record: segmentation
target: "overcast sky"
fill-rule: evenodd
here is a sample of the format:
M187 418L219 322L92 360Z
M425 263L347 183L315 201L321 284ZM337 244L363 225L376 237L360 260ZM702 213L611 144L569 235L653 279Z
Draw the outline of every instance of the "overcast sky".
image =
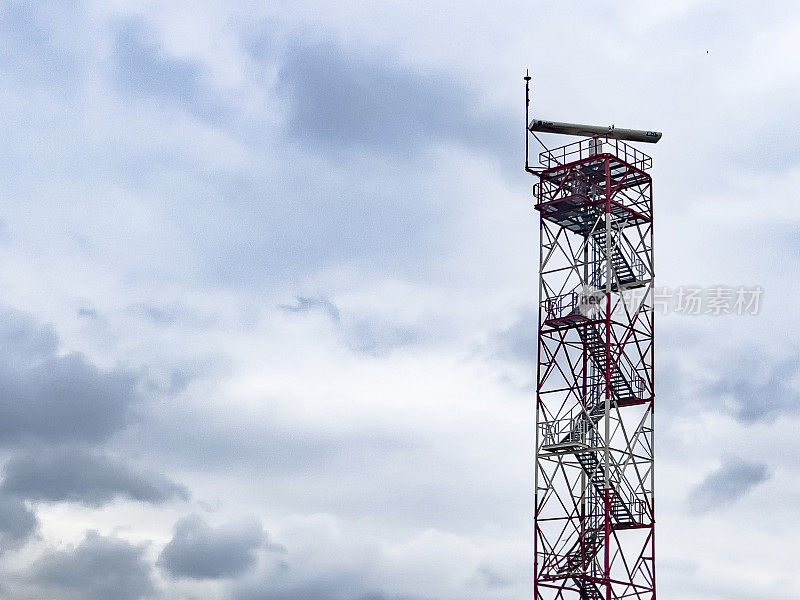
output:
M800 190L800 7L791 2L425 2L349 3L296 0L289 2L3 2L0 65L0 461L0 599L90 600L517 600L530 597L538 224L523 163L524 71L533 72L533 113L541 118L664 131L654 155L657 277L659 286L763 286L759 315L691 316L673 313L657 317L657 406L658 587L662 597L677 600L782 600L800 597L797 540L800 536L800 416L797 317Z

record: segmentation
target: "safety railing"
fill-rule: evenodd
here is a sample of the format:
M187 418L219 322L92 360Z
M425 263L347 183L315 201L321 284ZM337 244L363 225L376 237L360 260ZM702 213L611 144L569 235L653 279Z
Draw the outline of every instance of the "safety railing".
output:
M633 250L627 243L624 243L620 237L614 250L619 252L630 267L633 274L637 281L645 278L646 270L644 262L640 258L638 253Z
M548 421L540 422L540 433L543 446L554 446L560 444L587 444L588 435L593 427L593 423L582 410L573 410L568 417Z
M642 523L648 520L650 504L648 500L647 495L641 492L634 492L629 485L621 484L618 482L613 482L613 487L615 490L615 495L612 501L612 512L615 502L625 506L626 516L631 519L636 523Z
M639 374L637 369L625 359L618 362L617 369L628 382L632 390L637 398L643 398L645 389L645 380Z
M542 300L542 307L544 311L544 320L548 321L561 318L578 313L579 303L579 294L576 290L562 295L548 297Z
M612 154L616 156L626 163L643 171L652 168L652 157L620 140L601 138L587 138L563 146L541 152L539 156L540 163L545 169L559 166L603 153Z

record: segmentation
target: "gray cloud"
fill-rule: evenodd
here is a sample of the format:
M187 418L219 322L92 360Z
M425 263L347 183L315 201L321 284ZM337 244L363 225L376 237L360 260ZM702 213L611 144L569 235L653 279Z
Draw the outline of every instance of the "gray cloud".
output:
M423 333L422 329L404 324L391 322L384 319L378 319L360 318L346 324L342 332L342 339L345 345L354 351L375 356L386 356L398 348L417 345L425 339L433 336L435 328L429 329Z
M296 304L292 305L281 305L279 308L284 311L294 313L306 313L315 310L321 310L330 317L333 321L338 322L340 319L340 312L337 306L328 299L324 297L309 297L295 296Z
M134 470L124 463L104 455L71 449L13 457L5 466L5 474L1 489L7 494L34 501L57 502L75 502L97 507L119 498L156 504L175 499L188 500L189 495L186 488L159 474Z
M498 570L489 565L482 565L477 570L477 574L480 580L489 588L500 588L507 587L515 583L509 576L498 572Z
M537 355L538 345L538 312L532 307L521 310L515 322L507 328L495 335L491 344L500 356L530 364L534 369L538 359Z
M174 55L159 39L160 32L144 18L113 19L99 27L79 11L69 19L55 19L40 34L51 43L92 32L81 60L90 62L91 85L79 86L74 94L63 96L46 89L36 96L24 94L5 110L19 115L2 126L15 160L9 160L4 192L11 197L34 197L41 186L56 186L64 195L93 196L112 188L129 193L130 203L164 219L160 228L144 239L135 228L123 228L122 234L131 249L131 259L121 259L113 266L122 277L159 286L167 278L198 287L267 288L289 279L296 281L322 268L344 264L400 274L420 271L422 262L432 261L447 241L435 227L449 207L440 197L433 201L429 175L434 167L427 158L416 165L427 176L408 179L407 170L389 162L378 164L356 157L346 165L314 172L306 167L311 156L304 147L286 142L282 127L263 115L280 113L283 102L247 60L243 61L241 89L214 86L214 71L201 59ZM105 234L114 235L117 216L106 203L67 228L45 224L30 235L47 236L50 248L67 248L70 258L91 271L95 260L115 260ZM12 236L28 235L18 214L7 217ZM272 44L269 61L280 61L288 42L279 39ZM254 88L265 89L267 107L254 107L250 94ZM172 319L169 309L150 313L157 319ZM286 69L285 74L298 84L303 75ZM46 263L61 250L51 250L39 257ZM174 128L167 136L162 128L165 117ZM27 64L24 55L14 61L15 66ZM85 107L104 107L99 115ZM190 118L174 118L181 112Z
M358 521L380 512L383 522L467 532L477 516L502 526L517 527L525 524L525 496L507 493L513 487L505 466L492 465L469 469L462 459L451 454L446 444L412 427L387 428L385 422L362 429L355 421L350 428L339 425L317 426L287 414L280 403L265 397L261 403L271 414L254 419L248 414L225 414L218 410L211 412L197 408L189 414L180 407L168 411L141 429L129 429L116 441L131 449L146 447L171 469L196 472L216 486L249 485L253 473L263 474L251 484L266 493L271 510L302 514L327 513ZM209 497L193 487L193 497ZM495 481L493 486L484 486L487 480ZM299 401L308 406L306 398Z
M292 109L289 125L291 134L310 147L321 145L337 151L344 149L375 151L405 157L442 143L458 143L499 156L505 165L519 145L513 122L508 116L482 107L481 96L451 73L401 65L393 56L375 49L351 48L332 41L313 43L297 41L288 48L279 73L279 88L291 99Z
M766 481L770 477L766 464L746 461L735 457L725 459L720 467L709 475L689 493L688 501L692 510L702 513L732 505L756 486Z
M0 406L0 441L7 443L26 437L34 437L53 442L74 441L101 441L125 424L128 408L134 399L135 377L124 371L101 372L78 353L60 357L52 357L23 371L12 371L7 368L0 369L0 388L4 400Z
M19 81L26 83L46 83L47 87L63 86L74 80L83 66L79 56L68 48L63 37L58 34L59 24L83 9L78 6L55 2L44 5L33 2L3 2L0 6L0 18L5 50L0 61L0 68L10 73Z
M416 600L407 596L400 598L393 596L388 596L379 592L363 592L364 584L360 581L357 573L342 573L340 574L331 574L316 581L309 581L301 584L290 586L276 586L265 592L263 582L248 587L244 587L233 597L237 600Z
M797 349L790 347L782 357L766 351L755 351L751 348L745 353L735 353L725 354L717 371L719 379L706 386L705 392L722 400L727 411L743 423L768 422L784 414L800 414L800 393L797 388L799 371L796 357Z
M182 519L176 524L173 538L164 548L158 559L158 565L173 577L182 577L196 579L218 579L232 577L242 574L254 565L256 561L255 550L265 544L266 536L259 522L253 521L227 524L214 528L210 527L200 516L194 515Z
M54 597L63 600L137 600L153 597L155 590L151 577L151 567L143 558L144 546L134 545L115 537L105 537L90 531L79 545L62 550L50 550L32 563L28 582L41 591L40 597Z
M19 548L36 533L38 526L38 521L35 514L27 508L22 500L10 497L0 496L0 553Z
M414 432L394 432L377 429L359 429L344 431L330 427L315 427L285 413L272 398L264 397L263 402L276 408L275 414L254 420L246 414L226 414L222 411L196 407L189 413L181 406L168 407L159 414L152 413L144 427L129 429L120 435L118 442L125 447L133 449L147 447L173 468L184 470L199 470L208 475L223 478L242 469L248 472L264 472L276 480L306 482L314 490L323 479L331 478L332 482L346 475L367 470L380 474L387 460L401 460L411 452L424 453L429 450L423 439ZM338 510L352 511L363 517L362 506L350 504L326 483L324 493L303 494L302 500L291 499L311 511L326 511L326 502L334 501ZM292 497L292 491L288 490L275 490L273 504ZM384 502L387 491L380 488L381 497L376 503ZM374 488L362 488L369 494ZM427 487L416 491L427 493ZM409 499L403 502L412 505Z
M133 304L128 308L131 312L157 325L166 326L180 325L196 329L204 329L213 325L217 319L212 315L204 315L181 302L175 301L170 303L157 304L149 302L142 302Z
M57 355L58 339L52 327L38 325L30 315L4 308L0 313L0 444L16 443L30 438L51 442L85 441L100 442L127 423L130 407L136 400L137 377L132 373L121 369L102 371L90 363L79 353Z
M406 158L441 144L456 143L499 159L503 165L516 164L513 157L519 148L519 136L515 135L514 120L496 108L486 104L480 90L466 85L463 79L443 70L403 65L387 51L376 48L349 47L331 39L313 42L300 34L277 40L274 24L247 25L240 26L240 42L256 64L274 66L278 71L277 92L289 101L288 134L308 147L329 149L332 159L341 151L367 149ZM255 133L266 124L254 127L252 112L246 115L207 84L211 76L202 61L170 55L147 22L139 18L126 18L116 24L113 43L114 74L117 88L129 97L152 98L168 102L205 121L221 127L246 144L262 144L265 137Z
M30 314L6 308L0 308L0 346L14 365L27 365L55 355L57 351L59 343L58 337L52 325L40 325Z
M295 305L280 305L280 310L291 313L323 312L337 328L340 342L352 351L375 356L386 356L398 348L415 345L442 333L442 327L430 324L426 327L411 325L374 317L349 314L344 314L336 304L324 296L310 297L297 296Z
M116 84L128 94L150 97L166 100L174 100L187 105L195 98L201 86L202 64L191 60L180 60L165 53L161 45L155 40L151 30L143 20L136 18L130 18L119 22L114 39L114 57L116 64Z
M157 324L168 325L174 324L178 318L180 310L180 305L174 303L168 306L159 306L148 303L138 303L130 307L133 311L140 314L147 319Z
M717 339L727 331L729 326L716 320L710 328L708 322L672 323L658 334L659 343L656 350L657 378L660 389L670 392L660 395L662 405L667 405L672 414L696 415L702 412L723 413L746 425L770 423L779 418L800 415L800 369L796 359L798 348L794 341L766 344L756 339L740 338L742 342L709 350L706 345L709 339Z
M140 18L126 18L117 23L113 45L114 72L117 87L128 99L135 98L153 99L172 106L214 126L236 127L229 121L236 109L221 99L208 84L205 64L197 60L176 57L167 53L153 30L145 20Z

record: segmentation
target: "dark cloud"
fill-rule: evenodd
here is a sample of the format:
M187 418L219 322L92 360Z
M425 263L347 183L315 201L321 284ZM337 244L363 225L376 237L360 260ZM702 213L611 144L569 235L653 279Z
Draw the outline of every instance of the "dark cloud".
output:
M477 575L487 588L497 588L508 587L515 583L511 578L506 575L501 574L494 568L488 565L483 565L477 569Z
M166 389L169 393L174 394L184 391L195 377L197 374L183 369L175 369L170 374L169 383Z
M316 310L320 310L329 316L333 321L338 322L340 319L340 312L337 306L325 297L309 297L295 296L296 305L281 305L280 309L287 312L298 313L306 313Z
M35 514L27 508L22 500L10 497L0 496L0 552L16 549L20 547L35 534L38 528L38 521Z
M717 371L718 379L706 387L705 392L720 399L728 412L732 413L738 420L745 423L768 422L784 414L798 414L800 410L800 395L795 387L799 371L796 356L797 352L794 348L788 351L786 356L777 356L773 353L762 350L758 351L751 348L745 353L728 353L721 359Z
M783 342L766 345L757 340L749 339L745 333L739 335L740 343L728 345L709 350L706 343L711 339L721 339L729 330L729 326L714 318L705 323L698 321L686 324L674 322L660 330L656 352L657 378L659 389L666 389L670 392L661 396L661 404L668 405L670 412L696 415L703 411L726 414L743 424L769 423L781 417L792 417L800 415L800 365L796 359L799 349L796 344Z
M423 333L422 329L381 319L360 318L346 323L342 330L341 335L343 343L353 351L380 357L389 355L393 351L399 348L417 345L425 338L431 337L434 332L434 326Z
M57 502L75 502L97 507L119 498L155 504L163 503L174 499L188 500L189 495L186 488L159 474L134 470L124 463L104 455L71 449L13 457L6 465L4 478L1 489L6 494L34 501Z
M200 516L194 515L182 519L176 524L173 538L164 548L158 559L158 565L173 577L182 577L194 579L217 579L234 577L243 573L253 566L256 561L255 550L264 545L266 538L260 523L252 521L223 525L215 528L210 527Z
M419 66L403 65L387 52L371 49L345 47L332 41L313 43L298 41L289 45L279 72L279 88L291 99L290 133L310 147L322 146L337 151L345 149L374 151L405 157L443 143L457 143L500 156L505 163L519 147L521 136L517 134L513 117L483 107L477 91L466 87L458 75Z
M30 314L6 308L0 308L0 346L11 361L13 365L27 365L55 355L59 344L58 337L52 325L40 325Z
M162 307L147 303L139 303L132 306L131 309L151 321L158 324L171 325L177 320L179 313L179 306L175 305L166 306Z
M486 356L498 361L498 379L515 388L527 390L535 389L536 367L538 360L538 314L534 307L524 306L517 310L511 324L490 334L483 349Z
M133 227L123 233L132 246L147 245L149 258L120 266L123 275L158 285L165 279L177 279L192 286L265 289L289 279L296 282L323 268L340 265L420 275L448 242L438 225L452 202L431 190L436 187L429 179L435 165L427 158L415 166L416 177L408 178L408 163L376 162L359 155L332 170L308 168L317 152L287 141L274 116L282 114L284 102L269 89L265 110L251 103L250 90L271 87L275 76L256 75L257 65L243 63L242 91L214 85L214 73L200 58L173 55L159 37L161 32L143 18L117 19L102 31L111 31L110 53L106 55L107 39L94 48L103 48L94 69L107 70L114 89L108 90L86 86L86 98L41 107L28 101L22 108L33 114L24 128L11 120L13 148L23 148L7 185L28 185L30 178L18 167L34 158L41 173L55 174L89 194L107 186L121 186L148 210L157 210L164 224L145 241ZM87 224L77 223L85 253L104 255L104 234L92 230L91 222L116 221L107 205L99 207ZM251 62L269 60L271 73L286 54L288 62L297 53L286 39L275 40L270 30L268 49L247 44L258 56ZM144 318L163 325L182 321L171 306L149 304L139 312ZM114 106L111 122L95 122L85 106ZM182 133L176 137L161 130L165 119ZM292 86L300 85L303 74L290 68ZM174 119L178 111L192 119ZM88 27L82 20L73 26L77 29ZM44 126L40 113L50 111ZM177 243L183 251L172 251ZM20 194L35 193L25 188Z
M119 22L114 35L113 50L116 83L119 90L131 98L147 98L169 103L204 121L217 125L223 124L231 112L209 86L206 80L205 66L201 61L171 55L158 39L157 34L142 18L128 18Z
M191 307L177 301L163 304L157 304L146 302L137 303L130 306L129 311L155 324L165 326L181 325L197 329L207 328L216 322L216 318L211 315L202 315Z
M173 468L184 470L199 470L215 477L226 477L234 470L269 473L273 478L307 482L313 489L323 477L335 479L345 475L370 470L381 472L387 460L400 460L412 452L425 452L427 448L415 432L397 432L371 428L340 431L337 427L317 427L285 414L273 397L264 397L264 406L272 405L276 410L273 415L253 418L250 413L194 406L193 411L186 411L184 406L174 405L151 415L144 427L129 428L114 442L132 449L146 447ZM304 510L326 510L322 495L303 495L301 502ZM337 506L344 510L354 509L361 516L360 506L349 506L331 487L326 487L324 497L335 498ZM276 491L275 500L293 497L292 492L288 489Z
M688 501L691 508L695 511L701 513L731 505L748 493L754 487L766 481L769 477L767 465L760 463L750 462L737 458L726 458L718 469L711 473L697 486L689 494Z
M129 94L175 100L185 103L190 102L196 95L200 87L202 68L199 63L189 60L180 60L167 54L157 41L153 33L144 21L136 18L129 18L119 23L114 39L114 57L117 69L116 76L117 85Z
M81 69L82 63L77 54L67 47L59 33L63 28L63 23L73 17L75 12L82 12L78 5L69 6L65 3L47 3L3 1L0 5L0 26L4 43L4 51L0 60L0 69L13 75L17 81L28 83L44 83L51 88L62 87L75 80Z
M403 65L387 51L374 48L349 47L332 40L313 42L300 34L281 40L276 38L274 24L261 22L239 26L241 44L256 64L278 69L277 92L289 100L288 134L309 148L330 150L334 159L341 150L370 150L406 158L436 146L453 143L499 158L502 164L515 164L521 141L515 118L481 100L487 96L453 73L417 65ZM209 85L210 76L205 64L199 60L171 55L159 40L157 32L141 18L128 18L117 22L113 43L115 78L118 89L131 98L151 98L169 102L213 125L219 126L246 144L264 144L265 138L256 132L270 125L266 122L255 123L252 112L246 114Z
M235 600L417 600L408 596L388 596L380 592L363 592L364 585L356 573L344 573L340 574L332 574L314 581L310 581L290 586L270 586L268 590L263 589L269 585L262 582L242 589L234 596Z
M77 313L79 317L84 318L95 319L99 318L99 314L96 309L86 308L80 308Z
M496 334L492 344L499 356L530 364L533 369L538 361L537 353L538 349L538 313L532 307L521 310L513 324Z
M336 326L341 343L353 351L374 356L387 356L395 349L420 343L423 339L433 337L439 330L434 325L425 328L411 326L407 324L389 321L385 319L367 317L355 315L343 315L338 306L324 296L312 297L297 296L295 305L282 305L278 307L283 311L291 313L308 313L317 311L327 315Z
M155 590L151 577L151 567L143 558L144 546L133 545L124 540L114 537L105 537L90 531L79 545L62 550L50 550L31 564L29 583L41 590L39 597L56 598L60 600L137 600L153 597Z
M38 325L30 315L16 311L5 309L0 311L0 444L10 444L34 438L48 442L101 441L126 424L130 407L136 400L137 377L131 372L120 369L101 371L78 353L58 355L58 339L52 327Z

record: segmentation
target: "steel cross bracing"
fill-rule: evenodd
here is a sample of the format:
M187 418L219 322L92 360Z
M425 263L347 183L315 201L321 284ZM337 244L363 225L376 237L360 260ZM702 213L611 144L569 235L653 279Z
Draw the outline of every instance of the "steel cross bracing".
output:
M646 171L652 164L650 157L620 141L592 138L542 153L534 193L540 217L540 298L538 352L535 525L535 599L655 599L655 560L653 470L653 264L652 181Z

